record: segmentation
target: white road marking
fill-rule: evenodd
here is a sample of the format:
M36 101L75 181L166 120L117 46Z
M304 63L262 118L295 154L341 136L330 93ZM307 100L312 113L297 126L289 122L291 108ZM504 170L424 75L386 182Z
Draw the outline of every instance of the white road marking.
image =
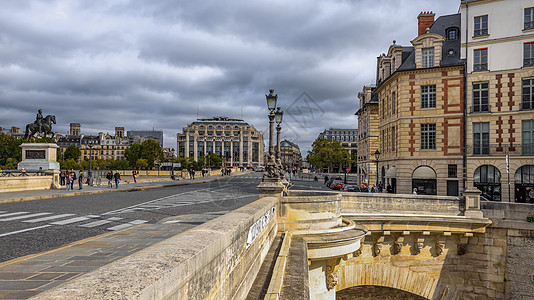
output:
M49 224L56 225L65 225L83 221L88 220L92 218L96 218L100 216L94 215L88 215L86 216L73 218L61 221L59 221L51 223Z
M96 221L89 223L81 225L78 226L80 227L91 228L99 226L110 223L113 221L105 220L98 220L100 221Z
M128 223L122 224L108 228L107 229L107 230L114 231L130 227L134 225L143 224L143 223L147 223L149 221L141 220L135 220Z
M25 232L30 231L31 231L44 228L51 226L52 225L45 225L41 226L30 228L25 229L11 232L6 233L2 234L0 234L0 237L16 234Z
M17 216L4 219L0 219L0 222L10 221L23 219L28 218L30 218L39 216L48 215L52 213L36 213L34 214L19 216Z
M51 216L35 219L22 221L22 222L29 223L35 223L40 222L47 221L51 220L66 217L73 216L76 214L62 214L58 215Z
M0 215L0 218L10 216L19 215L29 213L27 212L14 212L16 213L11 213Z

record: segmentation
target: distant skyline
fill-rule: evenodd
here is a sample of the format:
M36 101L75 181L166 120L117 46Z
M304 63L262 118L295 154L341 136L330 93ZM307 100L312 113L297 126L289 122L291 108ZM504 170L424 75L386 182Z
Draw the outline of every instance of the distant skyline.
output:
M279 97L279 105L285 112L282 138L298 144L304 156L319 133L328 128L356 128L357 94L363 86L374 83L377 56L386 51L394 39L401 45L408 45L417 36L417 16L422 11L433 11L439 16L457 13L460 1L425 0L293 1L153 1L131 0L73 1L27 1L5 0L0 13L0 127L23 127L35 119L37 109L42 108L44 115L55 114L57 121L53 131L68 133L70 123L81 123L83 134L113 133L115 127L123 127L127 130L163 130L165 147L176 148L176 134L198 118L225 116L242 119L268 134L268 122L265 95L273 88Z

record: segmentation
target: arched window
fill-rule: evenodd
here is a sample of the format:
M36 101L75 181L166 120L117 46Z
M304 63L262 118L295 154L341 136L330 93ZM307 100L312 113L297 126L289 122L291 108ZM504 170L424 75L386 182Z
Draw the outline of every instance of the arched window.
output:
M515 202L526 203L534 203L534 199L529 196L530 191L534 189L534 165L524 165L516 171L515 176L515 193L514 191Z
M491 165L483 165L478 167L475 171L473 176L474 186L482 192L481 197L491 201L501 201L501 174L499 170L495 167Z
M417 191L417 194L426 195L437 195L437 186L436 173L431 167L427 166L420 166L415 169L412 175L412 192L416 187Z

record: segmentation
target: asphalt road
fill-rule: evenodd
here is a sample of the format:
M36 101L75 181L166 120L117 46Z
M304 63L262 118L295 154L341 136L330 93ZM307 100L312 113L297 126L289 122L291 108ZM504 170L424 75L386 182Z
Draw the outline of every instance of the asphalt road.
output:
M201 224L203 221L195 222L195 215L202 216L201 220L212 218L250 203L258 199L257 186L260 182L262 173L251 173L243 176L222 178L214 182L129 192L119 192L11 203L0 204L0 262L52 249L87 238L139 224L164 222L170 219L176 220L176 216L188 216L183 228ZM325 189L320 182L295 181L294 189Z

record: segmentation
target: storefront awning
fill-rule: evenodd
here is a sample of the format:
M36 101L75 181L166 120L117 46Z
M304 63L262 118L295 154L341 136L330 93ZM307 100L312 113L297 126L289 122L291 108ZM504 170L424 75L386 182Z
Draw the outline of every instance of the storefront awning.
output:
M436 179L436 175L435 171L431 168L427 166L420 166L422 167L418 167L413 173L412 178L415 179Z
M396 178L396 168L394 167L389 168L386 172L385 175L386 178Z

